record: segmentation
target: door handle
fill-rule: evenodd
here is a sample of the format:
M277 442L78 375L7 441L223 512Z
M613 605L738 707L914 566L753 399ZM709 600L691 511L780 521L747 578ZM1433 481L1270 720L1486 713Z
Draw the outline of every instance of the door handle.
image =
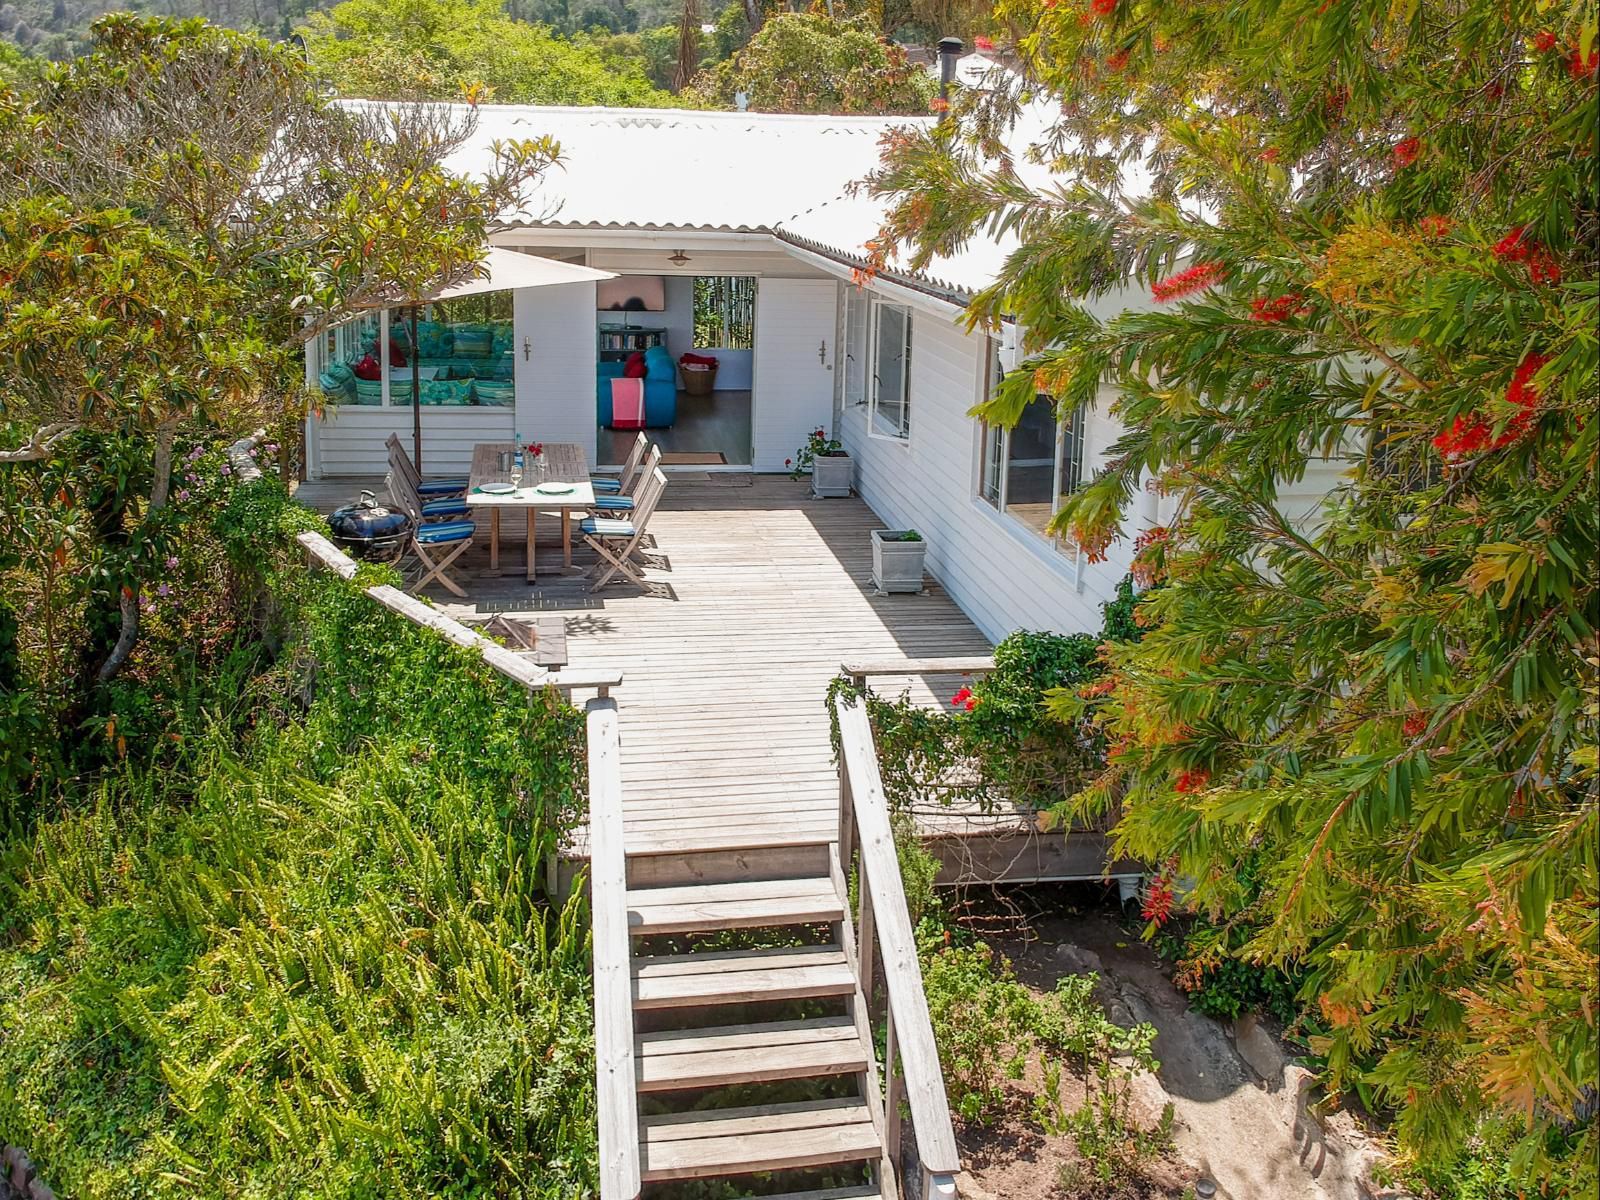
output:
M826 356L827 346L825 338L819 342L818 356L819 356L819 364L826 365Z

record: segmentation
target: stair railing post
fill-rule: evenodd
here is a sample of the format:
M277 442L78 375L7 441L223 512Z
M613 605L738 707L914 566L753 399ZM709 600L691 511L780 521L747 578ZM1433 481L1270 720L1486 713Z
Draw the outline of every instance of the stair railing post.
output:
M886 1083L885 1116L885 1132L886 1152L895 1166L898 1177L905 1179L902 1149L902 1128L901 1108L904 1091L904 1084L898 1060L898 1047L892 1006L888 1006L886 1024L885 1073Z

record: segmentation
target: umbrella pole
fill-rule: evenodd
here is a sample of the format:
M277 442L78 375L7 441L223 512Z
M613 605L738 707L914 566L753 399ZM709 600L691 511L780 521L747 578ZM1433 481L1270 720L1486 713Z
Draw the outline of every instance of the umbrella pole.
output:
M420 375L418 357L418 306L412 306L410 317L410 354L414 435L414 460L420 475L423 462L421 416L420 411Z

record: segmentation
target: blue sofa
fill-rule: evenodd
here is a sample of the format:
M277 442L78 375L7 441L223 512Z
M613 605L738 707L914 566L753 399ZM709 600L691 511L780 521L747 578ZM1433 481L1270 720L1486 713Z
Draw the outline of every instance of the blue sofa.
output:
M667 427L675 424L677 387L676 364L666 348L658 346L645 351L646 376L644 381L645 421L647 427L656 428ZM610 428L612 423L611 380L623 377L625 362L618 361L597 363L597 420L599 425Z

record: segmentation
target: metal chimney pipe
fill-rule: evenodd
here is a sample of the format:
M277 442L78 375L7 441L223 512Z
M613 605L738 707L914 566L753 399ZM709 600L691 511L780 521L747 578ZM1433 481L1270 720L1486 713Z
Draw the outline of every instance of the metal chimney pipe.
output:
M955 76L957 62L964 50L964 44L961 39L954 37L945 37L939 41L937 49L939 64L939 98L948 101L950 88Z

